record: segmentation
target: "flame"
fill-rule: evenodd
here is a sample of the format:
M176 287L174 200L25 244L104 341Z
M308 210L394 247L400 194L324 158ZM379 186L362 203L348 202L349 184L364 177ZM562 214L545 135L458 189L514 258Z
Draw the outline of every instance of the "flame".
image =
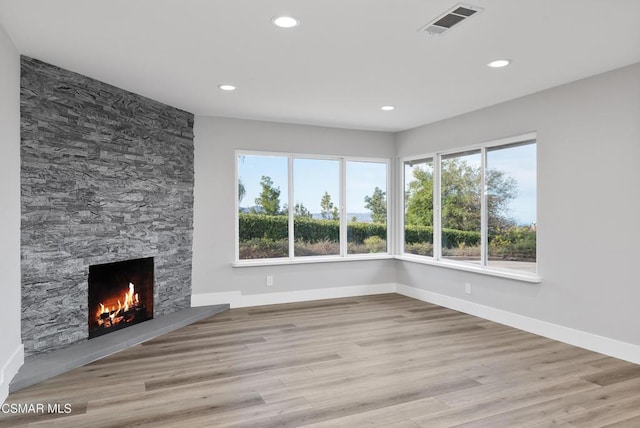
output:
M127 321L127 312L133 309L140 307L139 294L135 292L135 285L129 282L128 291L124 293L123 298L124 303L123 304L119 298L117 301L117 310L115 306L106 306L102 303L99 303L100 306L96 314L96 319L99 326L104 326L108 327L112 325L117 324L120 322Z
M129 283L129 290L125 295L124 311L130 310L128 309L138 304L139 302L137 293L135 293L135 287L133 283Z

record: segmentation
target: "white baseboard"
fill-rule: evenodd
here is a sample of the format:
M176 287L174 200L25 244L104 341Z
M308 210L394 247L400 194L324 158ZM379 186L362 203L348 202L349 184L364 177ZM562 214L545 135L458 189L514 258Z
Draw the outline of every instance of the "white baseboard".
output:
M396 284L396 293L466 313L485 319L579 347L617 358L638 364L640 364L640 346L555 324L468 301L400 284Z
M230 304L230 308L235 308L256 306L317 300L379 294L392 293L396 293L396 286L393 282L392 283L379 284L356 286L351 286L281 292L258 294L244 295L239 291L212 293L193 294L191 300L192 307L222 304Z
M24 347L21 343L14 351L10 358L6 361L0 370L0 403L4 403L4 402L9 394L9 385L11 381L17 373L20 368L24 363Z

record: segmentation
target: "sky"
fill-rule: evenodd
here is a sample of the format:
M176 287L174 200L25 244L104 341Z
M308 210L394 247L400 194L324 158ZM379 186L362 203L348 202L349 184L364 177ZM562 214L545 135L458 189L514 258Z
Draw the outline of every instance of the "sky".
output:
M536 145L532 144L496 150L487 150L487 168L502 170L517 181L518 195L509 203L509 214L521 225L536 223ZM321 212L320 202L326 190L329 194L333 203L337 206L339 202L339 160L294 158L293 165L294 191L294 204L301 203L312 213L316 214ZM281 207L287 203L288 185L287 170L288 160L286 156L258 156L246 155L240 157L238 164L238 176L246 188L246 195L240 203L240 207L250 207L256 205L255 200L261 192L260 180L262 176L269 176L273 181L275 187L279 187L281 192ZM376 186L386 192L386 164L382 163L347 161L347 191L346 200L348 213L367 213L364 198L373 194Z
M487 152L487 164L488 168L500 170L504 171L506 175L514 178L517 182L518 194L509 204L510 214L520 225L528 225L536 223L536 144L525 145L513 147L500 150L491 150Z

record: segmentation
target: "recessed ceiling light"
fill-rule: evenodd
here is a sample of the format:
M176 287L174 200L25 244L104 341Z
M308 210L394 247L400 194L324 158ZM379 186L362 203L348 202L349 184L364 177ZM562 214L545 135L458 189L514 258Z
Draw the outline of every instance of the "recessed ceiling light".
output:
M497 60L492 61L486 65L489 67L494 68L501 68L507 66L511 63L511 60L505 59L499 59Z
M286 16L279 16L281 17L277 17L272 20L274 24L275 25L281 28L290 28L295 27L299 25L299 21L296 19L292 17Z
M395 106L391 105L385 105L381 107L381 110L386 111L391 111L395 109Z
M227 84L222 84L218 86L219 88L220 89L224 91L232 91L236 89L237 88L233 85Z

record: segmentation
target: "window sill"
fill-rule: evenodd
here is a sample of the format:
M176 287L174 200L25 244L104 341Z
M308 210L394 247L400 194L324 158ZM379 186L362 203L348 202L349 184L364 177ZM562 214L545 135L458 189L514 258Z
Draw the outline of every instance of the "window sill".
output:
M486 267L460 263L443 260L434 260L424 256L404 255L395 255L394 259L415 263L423 264L464 271L504 278L525 282L534 283L542 283L542 278L536 274L530 273L523 273Z
M373 254L351 255L343 257L337 256L316 256L289 258L273 259L264 259L242 260L236 261L232 263L232 267L237 268L260 266L287 265L322 263L347 262L354 261L381 260L394 259L393 255L386 253L382 253L380 254Z
M233 262L231 267L238 268L265 266L327 263L395 259L414 263L423 264L464 271L532 283L542 283L542 278L536 274L523 273L471 265L443 260L437 261L423 256L403 255L393 255L385 253L386 254L373 254L353 255L345 257L333 256L317 256L290 258L274 259L265 259L243 260Z

